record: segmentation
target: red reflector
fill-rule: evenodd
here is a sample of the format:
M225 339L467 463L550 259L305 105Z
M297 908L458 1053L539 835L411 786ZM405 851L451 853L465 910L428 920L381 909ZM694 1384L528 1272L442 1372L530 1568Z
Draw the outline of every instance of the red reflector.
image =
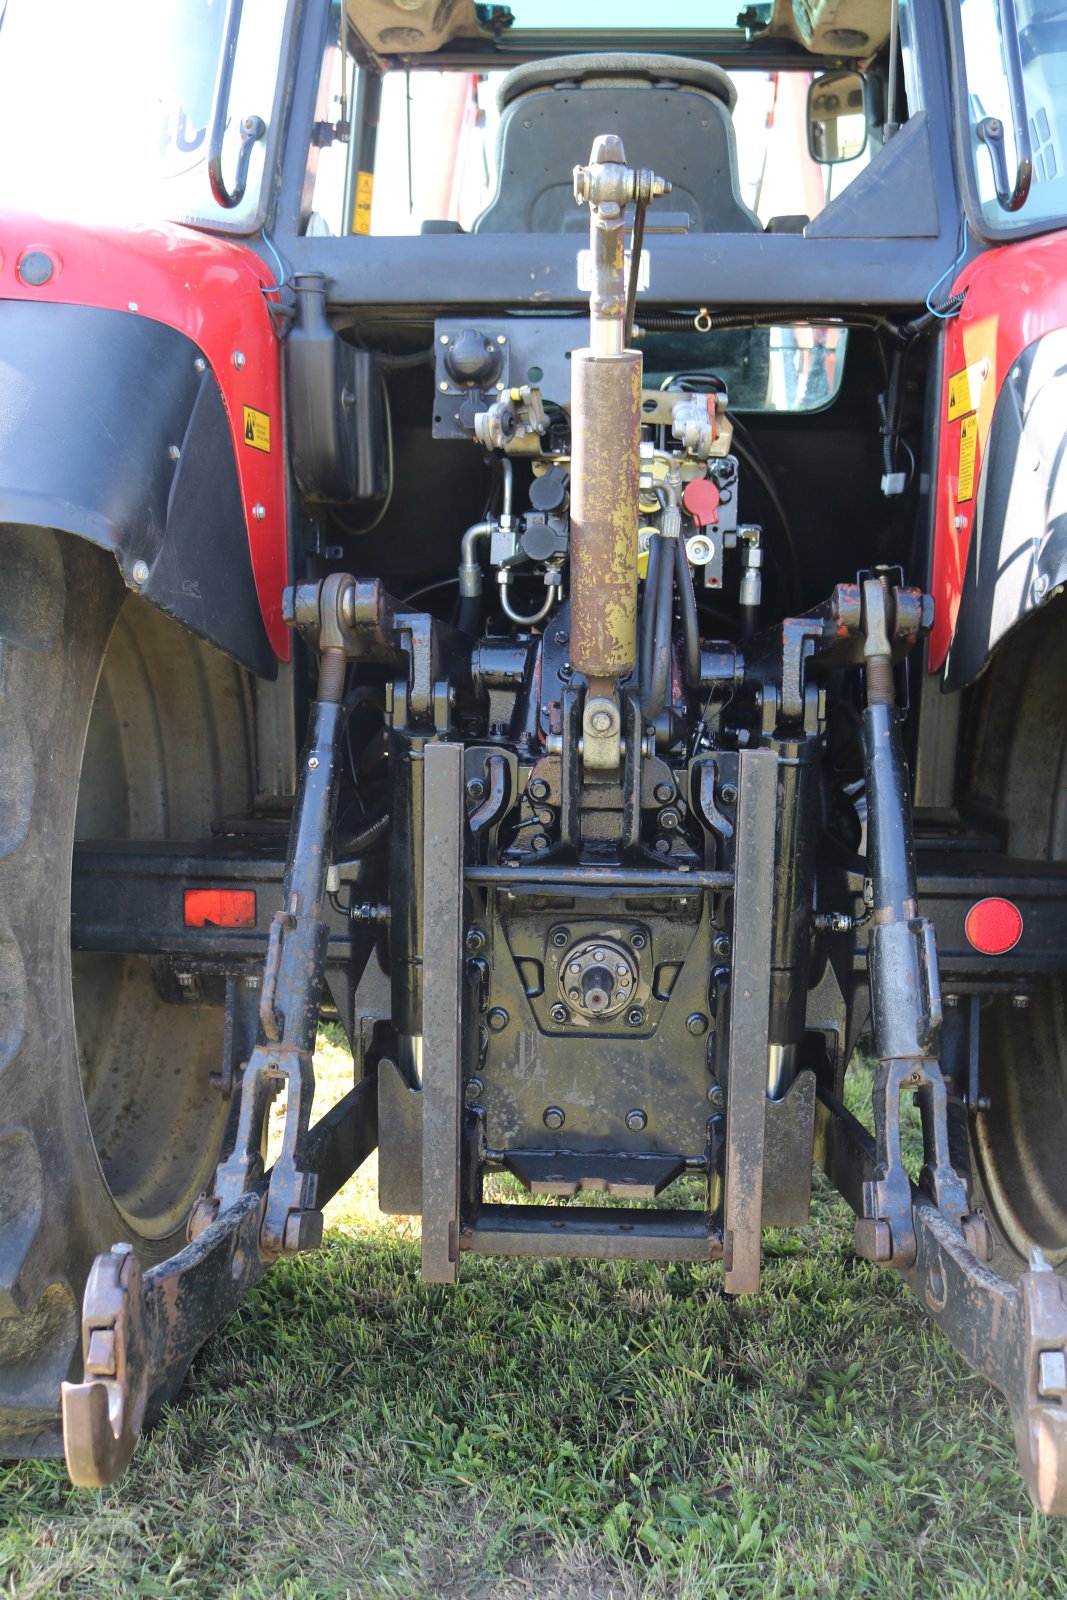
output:
M189 927L247 928L256 926L256 891L209 888L184 890L184 923Z
M973 947L982 953L992 955L1006 953L1018 943L1023 931L1023 918L1017 907L1010 901L996 896L978 901L968 912L965 923L966 937Z

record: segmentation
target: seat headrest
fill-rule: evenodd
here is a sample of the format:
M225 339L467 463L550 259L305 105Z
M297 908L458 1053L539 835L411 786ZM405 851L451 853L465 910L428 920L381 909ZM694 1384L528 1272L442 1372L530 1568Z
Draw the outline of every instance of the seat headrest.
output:
M717 97L731 113L736 102L736 89L727 74L712 63L669 54L601 52L553 57L521 64L510 71L500 83L497 93L497 106L501 112L522 94L537 88L597 80L605 84L629 80L650 85L666 80L685 87L698 89Z

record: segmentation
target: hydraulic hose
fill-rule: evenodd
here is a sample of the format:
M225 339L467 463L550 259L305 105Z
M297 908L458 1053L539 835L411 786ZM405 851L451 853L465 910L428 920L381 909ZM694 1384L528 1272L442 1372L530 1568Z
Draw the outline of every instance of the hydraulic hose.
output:
M658 564L654 611L654 628L650 656L650 670L642 706L643 716L653 721L664 707L669 680L671 656L671 630L673 599L674 565L673 553L668 549L664 549ZM661 533L653 536L654 542L665 542Z
M459 630L473 636L479 631L482 609L483 576L478 554L478 544L491 536L497 524L490 520L484 520L469 527L461 539L461 561L458 571L459 593L460 597L457 620Z
M700 681L700 644L696 597L692 572L683 540L679 537L675 542L675 563L682 618L685 647L685 680L688 687L697 686Z
M648 699L652 672L652 659L655 624L656 600L659 583L659 574L663 551L661 539L654 533L649 543L648 557L642 602L639 671L643 710Z

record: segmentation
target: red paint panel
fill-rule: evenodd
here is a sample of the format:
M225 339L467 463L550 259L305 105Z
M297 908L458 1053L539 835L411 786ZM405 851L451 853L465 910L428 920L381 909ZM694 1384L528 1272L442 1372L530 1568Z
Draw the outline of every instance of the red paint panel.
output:
M281 615L282 592L288 580L280 348L262 290L273 282L263 263L248 247L173 224L89 227L84 224L7 213L0 216L0 299L36 300L109 309L156 320L177 329L193 340L209 363L220 386L232 430L255 582L270 643L281 660L289 659L289 634ZM55 268L47 284L37 288L20 279L16 264L32 249L50 255ZM245 406L270 419L270 450L258 446L245 442Z
M184 922L186 927L253 928L256 922L256 896L254 890L239 890L216 888L202 888L184 890Z
M929 670L939 670L948 652L958 616L978 494L981 463L997 396L1016 359L1035 339L1067 325L1067 231L1018 242L984 253L962 270L951 292L968 291L961 313L946 323L932 582L936 614L929 647ZM967 496L968 454L974 448L972 493ZM950 410L954 384L957 404Z

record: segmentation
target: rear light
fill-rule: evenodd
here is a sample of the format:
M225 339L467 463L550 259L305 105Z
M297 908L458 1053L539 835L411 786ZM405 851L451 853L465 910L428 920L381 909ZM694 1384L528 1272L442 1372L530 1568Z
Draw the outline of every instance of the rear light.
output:
M253 890L204 888L184 890L184 922L187 927L252 928L256 922L256 896Z
M982 954L999 955L1011 950L1020 940L1023 930L1023 918L1017 907L1011 901L998 897L989 897L974 904L968 913L965 922L965 934L970 944Z

